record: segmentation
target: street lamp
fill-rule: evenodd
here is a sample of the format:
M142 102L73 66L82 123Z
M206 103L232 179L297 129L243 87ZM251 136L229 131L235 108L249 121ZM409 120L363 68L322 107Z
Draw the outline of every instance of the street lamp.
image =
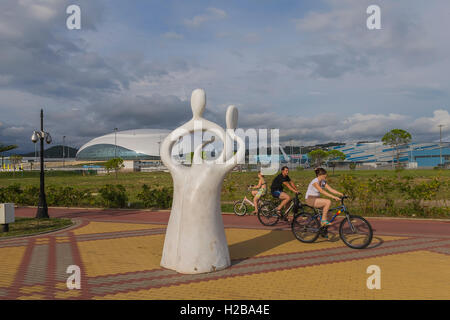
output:
M31 139L34 144L40 141L40 187L39 200L36 218L49 218L44 186L44 139L48 145L52 142L51 135L47 132L44 131L43 124L43 112L42 108L40 113L41 123L41 131L34 131Z

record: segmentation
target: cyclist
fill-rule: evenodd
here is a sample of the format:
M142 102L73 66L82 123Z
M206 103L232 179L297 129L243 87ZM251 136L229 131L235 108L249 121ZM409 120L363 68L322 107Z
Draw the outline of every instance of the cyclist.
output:
M287 205L291 201L291 197L287 193L283 192L283 185L295 193L299 193L295 185L288 175L290 169L286 166L281 167L281 172L273 181L271 187L271 192L272 196L281 200L280 205L276 208L277 214L280 214L281 209ZM283 217L284 220L287 220L287 217Z
M331 223L327 220L327 214L329 209L331 205L331 201L328 199L320 198L320 194L324 195L335 200L339 201L341 199L324 190L324 188L330 192L334 194L338 195L342 197L343 194L335 190L328 185L326 180L327 176L327 171L322 168L316 168L315 170L316 178L312 180L308 186L307 191L305 195L306 203L310 206L317 208L322 208L322 219L321 223L323 227Z
M258 175L259 180L257 185L251 188L255 189L259 189L251 191L252 195L254 196L253 201L255 209L252 213L253 214L257 214L258 212L258 202L260 198L266 194L267 186L265 179L261 172L259 170Z

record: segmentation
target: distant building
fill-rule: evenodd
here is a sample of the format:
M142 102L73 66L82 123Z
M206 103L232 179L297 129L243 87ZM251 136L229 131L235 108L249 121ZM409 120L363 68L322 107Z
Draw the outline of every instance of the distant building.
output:
M160 160L159 145L170 132L169 130L145 129L138 129L134 130L120 131L116 133L112 133L93 139L81 147L78 151L76 157L79 160L107 160L115 157L116 156L126 160Z
M343 152L346 156L345 162L371 163L396 163L397 161L395 148L385 145L381 142L373 142L371 143L362 143L348 144L330 148ZM440 164L441 160L441 149L439 143L409 143L409 144L399 147L399 163L417 162L417 167L434 167ZM450 164L450 143L442 143L442 164Z
M114 132L91 140L82 146L78 151L76 156L76 160L102 161L111 159L118 156L124 160L133 160L160 161L160 143L167 137L170 132L169 130L151 129L137 129L135 130L130 130ZM201 144L202 140L192 140L190 137L186 139L180 139L172 149L172 156L182 162L186 162L190 163L191 153L195 150L195 146ZM220 144L216 142L211 145L213 146L206 147L202 154L202 158L209 159L216 156L218 150L220 150Z

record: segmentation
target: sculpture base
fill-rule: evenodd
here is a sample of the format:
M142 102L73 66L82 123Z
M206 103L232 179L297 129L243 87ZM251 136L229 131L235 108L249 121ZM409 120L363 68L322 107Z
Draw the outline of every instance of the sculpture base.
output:
M195 274L210 273L215 272L226 269L227 268L231 266L231 262L230 264L222 266L210 266L212 267L208 270L195 270L195 267L194 270L182 270L161 264L161 267L166 268L164 269L172 270L178 273L183 274Z

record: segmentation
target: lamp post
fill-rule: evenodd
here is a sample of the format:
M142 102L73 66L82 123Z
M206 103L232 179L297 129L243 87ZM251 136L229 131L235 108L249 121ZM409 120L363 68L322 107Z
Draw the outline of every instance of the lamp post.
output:
M41 131L34 131L31 139L34 144L40 141L40 187L39 200L36 218L40 219L41 218L49 218L47 202L46 201L44 179L44 139L49 145L52 141L51 135L47 132L44 131L43 124L43 111L42 108L40 113L41 123Z

